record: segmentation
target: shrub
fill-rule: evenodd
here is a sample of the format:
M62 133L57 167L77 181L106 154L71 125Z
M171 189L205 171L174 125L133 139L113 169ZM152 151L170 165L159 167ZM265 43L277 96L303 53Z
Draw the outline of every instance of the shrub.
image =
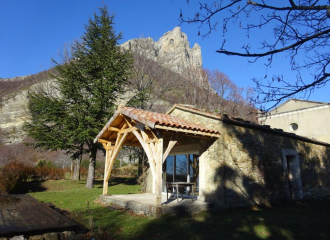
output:
M96 161L95 172L95 178L102 178L104 174L104 162L98 161ZM89 165L89 160L85 160L87 159L83 160L82 159L81 165L81 169L80 174L82 178L87 178Z
M0 170L0 192L3 193L8 193L11 191L21 183L27 181L31 176L35 174L34 168L21 162L12 161L3 166Z
M130 167L128 166L120 168L113 168L111 172L111 176L116 176L114 177L121 176L137 176L137 174L138 168L133 166Z
M50 162L40 161L37 167L33 167L24 163L16 161L10 161L0 169L0 193L8 193L12 191L16 187L23 182L34 180L53 180L64 179L64 174L65 176L66 169L62 169L58 168Z
M19 179L19 175L17 172L10 170L12 171L7 171L7 169L3 168L1 168L0 171L0 179L1 177L0 186L0 194L4 194L8 193L12 190L18 185Z
M51 168L56 167L55 164L50 161L42 160L40 160L37 164L36 168L37 167L44 167Z
M114 168L117 168L124 167L128 164L124 161L123 160L120 164L120 160L116 159L114 164ZM121 167L120 165L121 163Z

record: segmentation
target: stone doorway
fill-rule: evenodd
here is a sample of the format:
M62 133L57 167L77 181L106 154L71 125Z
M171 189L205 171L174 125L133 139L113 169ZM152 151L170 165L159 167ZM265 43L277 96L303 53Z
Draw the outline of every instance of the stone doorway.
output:
M294 150L288 149L284 149L282 150L284 171L286 182L286 191L289 198L294 199L302 199L303 197L302 184L301 180L301 176L300 161L298 152Z

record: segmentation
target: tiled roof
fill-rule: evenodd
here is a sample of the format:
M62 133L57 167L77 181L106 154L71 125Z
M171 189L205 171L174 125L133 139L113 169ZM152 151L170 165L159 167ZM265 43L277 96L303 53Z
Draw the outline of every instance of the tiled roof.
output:
M192 113L204 115L204 116L221 120L221 121L226 122L232 124L239 125L245 127L257 129L275 133L281 135L287 136L288 137L302 140L308 142L310 142L327 146L330 146L330 144L325 142L320 141L291 133L283 131L282 129L272 128L268 125L260 125L256 123L244 120L240 118L231 117L226 114L221 115L216 113L212 113L189 106L179 104L175 104L167 113L167 114L171 114L172 111L177 108L182 110L186 110Z
M221 133L212 129L206 128L198 124L193 123L185 121L177 117L166 114L164 114L143 110L130 107L122 107L120 110L121 113L131 118L148 126L154 129L156 125L161 126L177 128L203 132L208 133L216 134L220 134Z

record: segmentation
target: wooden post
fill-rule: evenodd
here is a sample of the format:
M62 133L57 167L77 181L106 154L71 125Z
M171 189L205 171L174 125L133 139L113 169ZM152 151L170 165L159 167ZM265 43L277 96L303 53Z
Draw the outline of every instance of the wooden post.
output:
M126 132L122 134L118 134L117 139L116 137L116 142L113 147L112 145L109 141L106 145L103 145L106 150L105 166L104 175L103 194L103 195L107 195L108 193L108 183L113 166L116 158L125 140L128 135L128 132Z
M155 156L156 166L156 176L155 181L156 189L156 203L157 205L161 205L162 199L162 172L163 154L163 140L162 136L158 138L157 149Z
M105 162L104 177L103 191L103 195L107 195L108 187L108 182L106 178L107 174L107 169L109 164L110 156L109 150L106 150Z

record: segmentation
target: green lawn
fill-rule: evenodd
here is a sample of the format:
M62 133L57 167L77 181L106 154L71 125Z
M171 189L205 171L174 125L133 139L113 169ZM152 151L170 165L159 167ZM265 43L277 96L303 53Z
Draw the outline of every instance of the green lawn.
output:
M43 182L38 190L28 190L30 195L43 202L51 202L60 208L68 210L73 218L93 231L95 239L141 239L264 239L330 239L330 200L308 201L281 204L268 208L250 208L216 212L206 212L192 216L182 216L178 217L168 216L157 219L133 214L122 211L112 210L101 205L97 200L102 191L102 181L97 182L94 189L85 189L85 181L75 182L67 180ZM109 193L114 194L138 193L140 188L133 179L125 178L116 178L110 181Z

